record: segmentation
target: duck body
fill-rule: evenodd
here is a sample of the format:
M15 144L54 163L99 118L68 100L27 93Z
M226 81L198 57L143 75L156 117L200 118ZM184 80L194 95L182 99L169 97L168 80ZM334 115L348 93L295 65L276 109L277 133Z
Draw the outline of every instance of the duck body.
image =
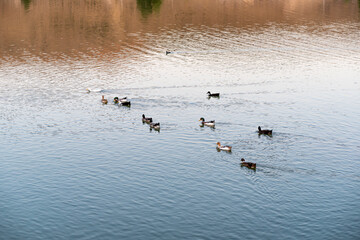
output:
M204 118L200 118L201 124L206 126L213 127L215 126L215 120L209 121L205 121L205 119Z
M166 55L171 54L172 54L177 50L166 50Z
M208 97L220 97L220 93L211 93L209 90L207 93Z
M241 160L241 166L244 166L250 169L256 170L256 163L249 162L245 162L245 160L243 157Z
M152 123L152 118L146 118L144 114L142 116L142 121L146 123Z
M122 98L119 100L121 104L121 105L126 106L130 106L131 105L130 101L127 100L127 97L123 97L125 98Z
M258 132L259 134L272 135L272 130L264 129L263 131L259 125L258 127Z
M217 141L217 149L225 151L231 151L232 149L232 147L227 145L222 146L219 141L218 143Z
M107 104L108 102L108 100L104 98L104 95L102 95L102 100L100 101L104 104Z
M150 128L156 130L160 130L160 123L150 123Z
M101 92L104 90L100 89L95 89L87 88L86 90L88 93L93 92Z

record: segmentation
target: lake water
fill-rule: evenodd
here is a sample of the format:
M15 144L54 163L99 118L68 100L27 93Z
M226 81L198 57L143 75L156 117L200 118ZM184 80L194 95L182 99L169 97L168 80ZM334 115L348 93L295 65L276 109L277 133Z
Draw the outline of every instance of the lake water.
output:
M153 0L93 0L89 1L1 0L0 8L0 239L360 239L360 32L360 2L352 0L272 0L199 0L195 1ZM152 131L141 120L142 113L162 124L160 132ZM111 104L115 96L127 96L131 101L131 108ZM217 141L233 146L232 153L218 152L215 145ZM216 121L215 129L199 126L199 117ZM257 163L256 171L241 167L240 158ZM273 130L272 137L256 134L258 125ZM220 99L207 99L206 91L220 92ZM106 106L101 103L101 94L110 101ZM104 90L87 93L87 88Z

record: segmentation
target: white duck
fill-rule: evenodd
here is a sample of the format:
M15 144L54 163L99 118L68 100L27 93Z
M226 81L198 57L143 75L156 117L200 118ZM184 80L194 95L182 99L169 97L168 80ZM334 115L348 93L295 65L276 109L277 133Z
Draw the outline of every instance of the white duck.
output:
M210 127L214 127L215 125L215 120L209 121L206 122L204 118L203 117L198 121L201 121L202 125L209 126Z
M217 141L217 148L221 150L227 151L231 151L232 147L227 145L222 146L219 141L218 143Z
M98 93L104 91L101 89L95 89L87 88L86 90L88 93L93 92Z

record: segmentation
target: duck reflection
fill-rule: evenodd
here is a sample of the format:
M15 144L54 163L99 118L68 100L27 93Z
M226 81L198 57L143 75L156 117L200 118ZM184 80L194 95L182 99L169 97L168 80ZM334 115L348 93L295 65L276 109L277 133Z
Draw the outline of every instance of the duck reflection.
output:
M140 10L143 17L147 17L149 15L153 13L153 11L158 11L162 3L162 0L137 0L137 6L139 10Z

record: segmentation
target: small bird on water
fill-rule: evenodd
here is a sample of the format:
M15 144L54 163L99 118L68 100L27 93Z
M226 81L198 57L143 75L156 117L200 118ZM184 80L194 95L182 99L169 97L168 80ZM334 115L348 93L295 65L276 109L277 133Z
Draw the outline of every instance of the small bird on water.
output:
M152 118L146 118L144 114L142 114L142 121L146 123L152 123Z
M263 131L259 125L258 127L258 132L259 134L272 135L272 130L264 129Z
M119 100L121 104L121 105L126 106L130 106L131 104L131 102L126 98L128 97L123 97L125 98L122 98Z
M160 123L150 123L150 128L158 131L160 130Z
M101 92L104 90L100 89L95 89L87 88L86 90L88 93L93 92L98 92L96 93Z
M219 143L221 142L217 142L217 148L224 151L231 151L232 149L232 147L227 145L223 145L223 146Z
M251 169L255 170L256 168L256 163L249 162L245 162L245 160L243 157L241 160L241 166L244 166L250 169Z
M199 121L201 121L201 124L207 126L211 127L215 127L215 120L209 121L206 122L204 118L202 116Z
M208 97L220 97L220 93L211 93L209 90L207 93Z
M108 100L104 98L104 95L102 95L102 100L100 101L104 104L107 104L108 102Z
M171 51L170 50L166 50L166 55L171 54L172 54L176 51L175 50Z

